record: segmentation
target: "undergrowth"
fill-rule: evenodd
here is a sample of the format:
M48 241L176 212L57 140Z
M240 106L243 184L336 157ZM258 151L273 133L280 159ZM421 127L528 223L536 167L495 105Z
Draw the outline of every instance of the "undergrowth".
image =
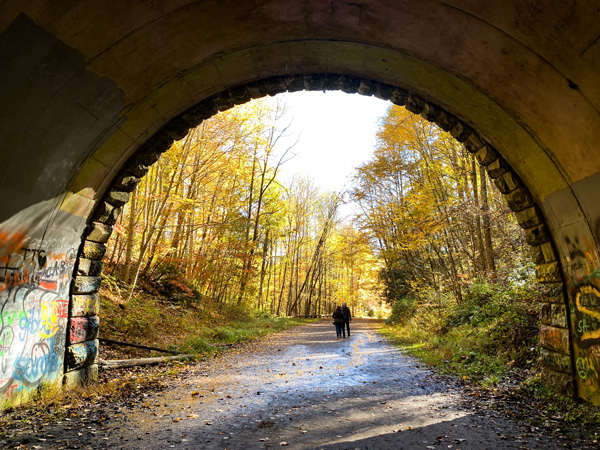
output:
M524 288L508 288L481 283L476 283L465 290L462 303L446 297L429 298L426 304L415 304L409 309L410 301L401 302L400 308L392 307L392 314L384 331L391 340L400 345L409 353L420 358L443 373L457 375L485 385L494 386L506 378L514 376L515 369L533 371L538 354L537 298L535 291Z
M229 304L215 303L205 299L201 299L190 290L176 292L174 296L163 296L149 283L139 282L140 287L130 298L126 295L127 289L114 280L108 280L100 291L102 321L100 333L100 337L166 349L179 353L207 354L222 349L224 344L234 344L247 341L309 321L304 319L272 317L264 311L250 309ZM140 351L123 348L118 351L138 355ZM154 355L145 351L145 355Z
M513 400L496 407L506 409L511 416L547 427L553 423L575 424L589 435L588 431L600 429L600 408L562 395L542 383L538 367L539 349L538 299L536 289L524 286L510 287L476 283L464 291L463 303L458 304L452 299L432 295L425 303L420 304L405 298L398 307L392 305L392 313L382 331L391 342L399 346L407 353L436 368L436 372L457 378L481 391L496 395L501 394ZM520 405L511 409L511 403ZM591 439L597 439L597 435L591 434Z

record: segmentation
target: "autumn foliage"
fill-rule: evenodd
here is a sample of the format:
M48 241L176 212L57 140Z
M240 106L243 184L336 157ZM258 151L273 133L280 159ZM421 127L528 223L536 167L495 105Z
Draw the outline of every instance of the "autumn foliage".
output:
M284 184L278 177L280 167L293 158L292 148L281 148L280 139L287 131L285 111L279 100L265 99L226 111L206 121L172 146L150 170L137 188L115 227L117 234L110 244L106 257L107 266L133 289L141 276L162 286L167 296L171 291L173 301L188 286L195 291L196 300L260 309L276 315L310 316L330 313L336 304L346 301L358 312L380 301L377 295L377 261L364 234L340 219L338 211L341 200L340 193L322 192L309 180L299 176Z

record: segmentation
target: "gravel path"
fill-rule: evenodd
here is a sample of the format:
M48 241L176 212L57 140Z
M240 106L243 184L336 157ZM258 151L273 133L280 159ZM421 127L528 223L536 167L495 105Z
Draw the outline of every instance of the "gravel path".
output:
M470 407L461 392L441 382L431 371L420 368L416 361L404 356L377 334L375 321L354 320L350 339L337 339L330 320L294 328L196 366L175 387L159 393L147 393L143 401L132 410L117 408L107 420L76 429L64 423L48 426L46 432L55 439L37 440L31 448L156 449L257 449L286 447L296 449L450 449L458 450L512 449L549 450L565 448L565 443L546 436L542 432L513 422L490 410ZM578 448L567 442L566 448Z

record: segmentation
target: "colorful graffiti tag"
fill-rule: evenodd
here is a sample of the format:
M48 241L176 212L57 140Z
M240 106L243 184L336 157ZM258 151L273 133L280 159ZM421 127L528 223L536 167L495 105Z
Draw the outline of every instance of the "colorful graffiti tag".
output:
M590 238L585 236L581 239L573 239L568 241L570 256L572 263L572 272L579 276L572 275L567 281L569 292L569 305L575 369L579 394L582 398L596 404L600 404L600 263L599 255Z
M578 387L581 395L595 403L600 403L600 378L599 374L600 368L600 274L594 272L594 285L585 284L577 287L570 306L575 357L576 372L579 379Z
M24 232L12 233L0 232L0 394L4 394L8 401L43 382L52 382L60 379L62 375L69 307L68 297L71 277L76 257L76 249L62 249L60 239L49 242L29 239ZM46 248L38 247L46 244Z

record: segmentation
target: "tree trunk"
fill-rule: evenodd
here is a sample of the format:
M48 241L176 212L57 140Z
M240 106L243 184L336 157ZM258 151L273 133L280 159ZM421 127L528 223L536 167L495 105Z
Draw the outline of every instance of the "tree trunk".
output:
M482 214L484 238L486 261L487 266L493 278L496 276L496 268L492 240L490 219L487 184L487 174L484 167L480 166L481 197L482 207Z

